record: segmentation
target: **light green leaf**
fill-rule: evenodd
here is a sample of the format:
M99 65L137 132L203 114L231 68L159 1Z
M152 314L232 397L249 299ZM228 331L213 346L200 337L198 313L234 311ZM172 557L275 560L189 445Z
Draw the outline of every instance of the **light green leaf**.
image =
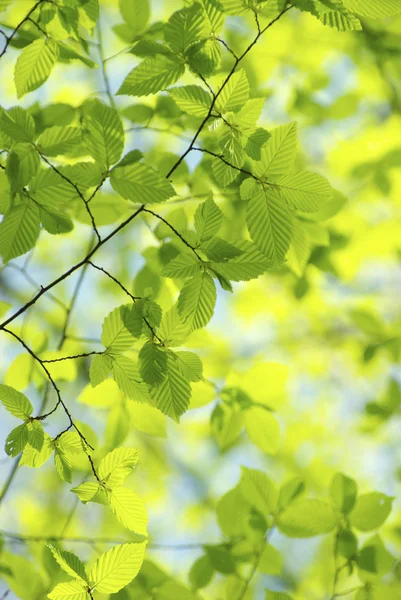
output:
M116 308L107 316L103 323L101 340L107 350L108 354L118 354L132 347L135 342L135 337L139 337L142 332L143 323L142 318L142 314L138 307L134 304L127 304Z
M315 499L300 499L292 503L279 515L277 523L280 531L285 535L289 537L300 538L305 538L312 537L328 533L334 529L337 523L336 516L332 507L327 503L321 500Z
M138 461L139 455L139 450L132 448L116 448L105 456L101 461L99 465L98 472L99 477L111 488L123 483L127 476L131 473Z
M47 156L57 156L61 154L66 154L72 151L76 145L78 145L81 139L82 133L81 129L77 127L54 126L47 129L40 135L37 141L37 145L41 153Z
M216 288L213 279L206 273L201 273L186 281L180 293L177 306L179 314L185 323L189 325L192 330L198 329L204 327L210 320L213 315L216 299Z
M74 198L79 198L78 194L75 188L67 181L61 175L68 177L71 167L59 167L57 172L51 168L39 170L30 184L30 192L34 199L42 205L48 205L53 209L56 207L61 206L65 203L69 202Z
M187 85L189 86L178 87L174 87L168 90L170 95L180 109L190 115L198 117L205 117L208 113L212 100L210 93L201 87L196 85Z
M401 0L342 0L346 8L355 13L361 16L381 19L387 17L396 15L401 13Z
M202 362L199 356L193 352L185 351L181 351L173 353L177 360L176 365L178 369L182 374L185 378L192 382L200 382L203 378L203 367Z
M286 257L287 259L287 263L291 270L299 277L303 275L312 251L312 244L306 233L304 223L305 222L294 217L292 221L292 235L291 244Z
M147 384L142 380L137 366L135 362L127 357L119 355L113 356L112 372L113 377L121 391L122 391L131 399L137 402L151 402Z
M229 447L237 441L241 433L243 426L243 412L239 408L229 406L224 403L216 405L211 416L211 431L220 449L223 450Z
M195 228L198 234L200 243L211 238L219 231L223 221L223 213L213 200L210 198L198 206L194 218Z
M144 96L157 93L157 92L165 89L176 82L185 73L185 68L182 63L163 56L149 57L144 60L128 74L118 91L116 95Z
M94 482L86 482L81 484L76 487L71 489L72 492L76 494L81 501L85 504L93 499L99 491L99 484Z
M296 173L291 173L275 181L279 187L280 195L294 208L300 211L309 212L313 212L318 210L328 201L332 198L333 192L327 180L317 174L304 171Z
M146 27L149 21L150 15L150 8L148 0L120 0L119 4L121 15L129 27L132 39L140 34Z
M259 407L251 407L245 411L245 428L249 439L263 451L269 454L276 454L278 451L280 443L280 428L276 417L269 411Z
M78 557L74 554L57 548L53 546L49 543L46 543L56 561L67 574L77 579L84 584L89 583L85 568L83 564Z
M70 582L61 583L57 584L53 590L46 596L51 600L90 600L90 596L87 592L87 586L82 586L84 585L77 581L68 581Z
M265 590L265 599L263 600L293 600L293 596L291 596L288 594L284 592L280 592L268 590Z
M269 575L280 575L282 570L283 563L283 559L279 551L274 547L270 544L266 544L260 559L258 567L258 570L263 573Z
M204 28L205 24L205 14L200 4L195 3L190 6L175 12L170 18L164 29L164 36L165 40L175 52L179 53L183 52L192 44L199 41L204 36L205 32Z
M73 230L74 226L73 222L68 216L63 213L53 209L49 206L41 205L39 210L40 214L40 219L44 228L52 235L56 235L60 234L67 233Z
M0 383L0 400L3 405L11 414L20 419L25 420L29 418L33 412L33 408L31 403L25 395L9 386Z
M91 363L89 375L91 384L94 387L102 383L108 377L112 370L112 359L107 355L103 354L94 356Z
M275 510L278 498L278 490L274 483L270 480L266 474L261 471L245 467L241 467L241 477L238 488L245 500L266 518Z
M71 483L72 481L72 467L70 458L65 454L57 448L56 448L54 456L54 461L56 470L60 478L64 481Z
M167 346L175 347L176 346L181 346L184 341L188 336L190 326L183 321L185 320L181 318L176 305L173 305L170 310L165 313L162 320L159 333Z
M214 238L208 240L204 242L200 246L202 250L210 260L218 262L225 262L233 258L240 256L242 252L237 246L217 236L212 237Z
M247 224L250 235L252 239L258 247L268 258L278 262L283 260L290 244L291 239L292 217L285 201L273 191L267 188L264 188L256 193L249 201L247 209Z
M28 442L30 446L39 452L41 451L44 443L44 431L41 422L37 421L32 421L27 423L28 429Z
M278 504L280 509L286 508L288 505L305 492L305 484L303 480L299 477L293 477L287 481L281 486L279 494L279 500Z
M394 498L388 496L379 492L370 492L359 496L353 509L350 515L350 521L353 526L362 531L370 531L378 528L385 523L391 512Z
M141 349L138 356L141 376L144 381L149 384L156 385L162 383L167 365L167 355L164 349L157 345L151 342L147 342Z
M356 563L358 567L358 574L362 581L370 582L374 582L379 580L392 570L395 560L391 553L386 549L380 537L376 535L366 541L358 553L356 559Z
M30 468L38 468L42 466L51 456L54 450L54 443L51 437L45 432L43 445L40 451L39 451L34 448L28 443L25 447L22 454L20 461L20 466L26 466Z
M94 565L89 574L90 580L94 582L94 588L99 592L103 594L115 593L132 581L137 575L142 565L147 541L141 543L123 544L112 548L101 556Z
M189 254L185 253L186 254L180 254L174 258L164 267L162 272L163 276L167 277L178 278L186 278L191 277L195 275L200 272L201 268L201 263L193 253Z
M40 232L40 219L39 210L36 204L32 201L27 201L22 204L15 206L9 211L0 224L0 253L5 263L6 262L29 251L35 244Z
M344 514L348 514L354 506L357 498L357 493L358 491L356 482L352 479L341 473L336 473L333 477L330 484L330 495L336 507Z
M122 487L117 487L108 492L108 499L111 510L124 527L140 535L146 535L148 518L144 504L137 494L135 494L132 490Z
M96 100L97 101L91 101L84 118L84 133L83 138L88 151L98 164L104 166L108 169L121 158L124 148L124 132L122 122L120 117L116 110Z
M294 122L270 130L271 136L263 148L261 153L262 157L260 162L256 163L254 171L258 177L276 177L288 173L292 167L295 159L297 148L297 130L296 123Z
M245 240L235 242L235 247L242 253L229 260L221 262L211 262L209 267L230 281L248 281L258 277L272 267L274 263L261 253L257 246L252 242Z
M110 177L110 182L114 190L124 198L133 202L142 204L162 202L175 195L175 191L172 185L155 170L147 165L137 162L124 167L118 167L113 170Z
M16 105L7 111L0 113L0 128L6 135L8 139L6 142L6 147L12 147L15 143L26 142L32 142L35 134L35 123L33 118L26 110Z
M221 93L219 94L215 105L218 112L222 113L239 111L246 103L249 97L249 85L246 73L244 69L240 69L239 71L235 72L224 87Z
M21 453L28 441L28 428L26 423L18 426L11 431L8 435L6 439L5 446L5 451L8 456L14 457Z
M251 507L242 494L238 485L235 488L229 491L221 497L217 505L216 510L217 521L221 530L226 536L236 538L241 537L247 529L247 524Z
M341 5L336 5L334 10L319 3L317 10L317 15L320 21L325 25L336 29L341 32L358 30L362 30L362 25L358 18L353 13L349 12Z
M14 73L14 79L17 91L18 99L27 93L39 88L48 78L52 70L57 58L57 45L49 38L41 38L34 41L24 48L17 60Z
M189 382L182 374L178 368L176 362L172 356L167 355L167 365L164 378L161 384L152 388L151 394L153 405L166 415L170 417L178 423L181 415L188 409L191 393L191 388Z

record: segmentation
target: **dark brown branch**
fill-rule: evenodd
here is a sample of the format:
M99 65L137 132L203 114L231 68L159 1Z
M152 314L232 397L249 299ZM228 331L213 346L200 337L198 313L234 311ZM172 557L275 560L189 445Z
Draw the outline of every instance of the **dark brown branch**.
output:
M221 43L234 58L237 62L238 58L238 57L235 53L228 45L225 41L225 40L218 37L217 36L216 40Z
M156 213L151 210L146 208L142 211L152 215L160 220L168 226L185 245L193 251L199 260L203 260L201 258L194 247L177 231L174 226L170 224L167 220L157 213Z
M209 150L197 147L193 147L193 151L198 151L212 156L219 159L220 160L225 164L231 168L242 173L251 177L260 183L261 183L260 179L254 175L254 174L247 170L236 166L227 161L222 154L218 154Z
M45 2L53 3L50 0L39 0L36 3L14 29L10 35L11 36L6 36L6 42L4 47L0 54L0 59L5 54L7 50L9 45L16 34L23 25L29 20L31 16L39 6Z
M93 351L91 351L91 352L68 356L52 359L42 359L42 363L53 363L76 359L89 357L95 355L103 354L103 352Z

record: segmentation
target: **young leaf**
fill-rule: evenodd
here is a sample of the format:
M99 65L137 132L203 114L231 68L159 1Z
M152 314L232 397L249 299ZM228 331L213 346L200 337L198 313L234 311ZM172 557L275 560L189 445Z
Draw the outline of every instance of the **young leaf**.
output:
M54 456L54 461L56 470L60 478L64 481L71 483L72 481L72 468L70 458L65 454L57 448L56 448Z
M328 533L334 529L337 523L336 516L332 507L327 503L321 500L313 499L300 499L290 504L278 517L278 529L285 535L289 537L302 538L312 537Z
M89 374L91 385L95 387L104 381L108 377L112 370L112 359L108 356L104 354L94 356L92 360Z
M221 113L232 112L239 111L245 104L249 96L249 85L245 70L241 69L234 73L219 95L216 104L216 109Z
M190 115L202 118L206 116L211 105L212 99L210 93L199 86L195 85L187 85L189 86L178 87L174 87L168 90L170 95L180 109Z
M153 404L162 412L177 422L179 422L181 415L188 409L191 393L191 388L189 382L182 374L172 356L167 355L167 365L163 381L157 387L153 387L151 394Z
M138 36L147 26L150 16L150 8L148 0L120 0L119 4L121 15L129 27L132 37Z
M190 326L191 330L202 328L208 323L213 315L216 299L216 289L212 278L206 273L200 273L187 281L182 289L178 299L178 311L184 322Z
M195 228L198 234L200 243L211 238L217 234L223 222L223 213L213 200L214 199L209 199L198 206L194 216Z
M6 262L29 251L35 244L39 235L40 229L40 216L38 206L32 201L28 200L22 204L15 206L9 211L0 224L0 253L5 263Z
M257 407L252 407L245 411L245 429L250 440L263 451L269 454L276 454L278 451L280 443L280 428L276 418L270 411Z
M163 90L177 82L184 73L185 69L184 65L180 62L165 56L148 57L144 60L128 74L118 91L116 95L145 96L156 93Z
M280 195L294 208L300 211L307 212L313 212L319 210L325 203L331 199L333 192L328 182L324 178L317 174L304 171L296 173L291 173L275 181L280 189Z
M165 40L175 52L180 53L184 52L192 44L202 38L204 33L205 17L201 4L195 3L190 6L175 12L170 18L164 29L164 36Z
M221 262L211 262L209 266L214 271L228 280L237 282L240 281L248 281L258 277L274 265L273 261L267 259L265 255L261 253L255 244L246 240L235 242L235 246L241 253L237 256Z
M47 156L57 156L61 154L66 154L72 151L80 142L82 134L81 129L77 127L54 126L47 129L38 137L37 144L38 148L41 153Z
M105 456L101 461L99 465L98 472L99 477L106 483L109 488L114 487L123 483L126 477L131 473L138 461L139 453L138 449L128 448L116 448Z
M261 251L270 259L279 262L283 260L291 242L292 216L284 200L273 191L265 187L249 200L247 211L247 224L250 235L252 239Z
M94 582L94 586L95 590L103 594L109 594L117 592L133 580L137 575L142 565L146 546L146 542L141 543L123 544L112 548L101 556L95 563L89 574L89 579Z
M116 110L98 101L93 101L89 103L84 120L84 140L88 151L98 164L103 166L108 169L119 160L123 152L124 146L124 132L121 118Z
M88 578L83 564L78 557L74 554L57 548L53 546L50 543L46 543L56 561L67 574L73 577L83 584L89 584Z
M268 517L276 508L278 497L278 491L274 483L268 478L266 474L261 471L245 467L241 467L241 477L238 488L246 501L265 517Z
M141 376L146 383L156 385L162 383L167 365L167 354L160 346L148 341L141 349L138 356Z
M331 480L330 489L330 495L336 507L344 514L348 514L354 506L357 498L357 485L355 481L341 473L336 473Z
M93 502L93 499L99 491L100 487L98 483L92 482L85 482L76 487L70 490L78 496L78 497L84 504L92 500Z
M23 424L18 426L11 431L8 435L6 439L5 446L5 451L8 456L12 457L16 456L22 452L28 441L28 429L27 424Z
M342 0L346 8L355 13L361 16L374 18L377 19L381 19L387 17L396 15L401 13L401 5L399 0Z
M255 174L259 177L275 177L287 173L292 167L295 159L297 147L297 136L296 123L294 122L287 125L280 126L270 131L271 136L266 144L263 148L261 161L255 164Z
M15 66L14 79L17 91L18 99L25 94L38 88L46 81L50 74L57 58L57 45L49 38L42 38L34 41L25 48L20 55Z
M51 600L90 600L90 597L87 591L88 586L81 583L78 581L74 580L69 582L61 583L57 584L53 590L46 596Z
M28 442L30 446L39 452L41 451L44 443L44 432L43 427L40 421L32 421L27 424L28 428Z
M11 414L20 419L25 420L29 418L33 412L33 408L31 403L25 395L9 386L0 383L0 400L3 405Z
M124 487L116 487L108 492L108 502L111 509L123 526L139 535L147 535L147 530L148 516L144 504L137 494L136 494L131 490Z
M138 307L134 304L127 304L116 308L107 316L103 323L101 339L109 354L118 354L132 347L135 342L135 338L141 335L143 325L142 314Z
M152 168L142 163L137 162L124 167L118 167L113 170L110 177L110 182L114 190L124 198L136 203L153 203L162 202L175 195L175 191L172 185L156 171Z
M358 529L362 531L370 531L378 528L385 523L391 512L394 498L388 496L379 492L370 492L359 496L353 509L350 515L351 524Z
M201 263L193 253L189 254L185 253L186 254L180 254L171 260L163 269L162 273L165 277L180 278L186 278L191 277L195 275L200 272L201 267Z
M138 368L135 362L127 357L119 355L113 357L112 371L113 377L120 389L131 399L137 402L150 402L149 390L146 383L141 379Z
M203 367L202 362L198 355L192 352L186 351L181 351L173 353L177 360L176 364L179 370L185 378L192 382L197 382L202 380L203 376L202 377Z

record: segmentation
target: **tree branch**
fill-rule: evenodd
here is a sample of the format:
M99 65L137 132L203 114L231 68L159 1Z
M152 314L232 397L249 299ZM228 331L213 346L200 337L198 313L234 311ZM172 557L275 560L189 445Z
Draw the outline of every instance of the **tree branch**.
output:
M39 0L29 11L26 15L14 29L10 35L11 36L5 36L6 40L5 46L3 48L0 54L0 59L5 54L7 50L9 45L16 34L23 25L29 20L31 16L39 6L45 2L53 3L50 0Z

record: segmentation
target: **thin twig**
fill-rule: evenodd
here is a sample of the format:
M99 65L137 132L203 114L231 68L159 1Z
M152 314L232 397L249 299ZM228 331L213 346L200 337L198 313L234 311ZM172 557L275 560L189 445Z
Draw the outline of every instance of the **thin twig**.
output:
M179 233L175 227L159 214L152 211L153 210L147 209L146 208L142 211L152 215L160 220L168 226L177 236L186 246L192 250L199 260L203 260L201 258L194 247Z
M14 29L10 35L11 36L5 36L6 42L4 47L0 54L0 59L5 54L7 50L9 45L16 34L23 25L29 20L31 16L40 5L45 2L49 2L51 0L39 0L36 3Z

